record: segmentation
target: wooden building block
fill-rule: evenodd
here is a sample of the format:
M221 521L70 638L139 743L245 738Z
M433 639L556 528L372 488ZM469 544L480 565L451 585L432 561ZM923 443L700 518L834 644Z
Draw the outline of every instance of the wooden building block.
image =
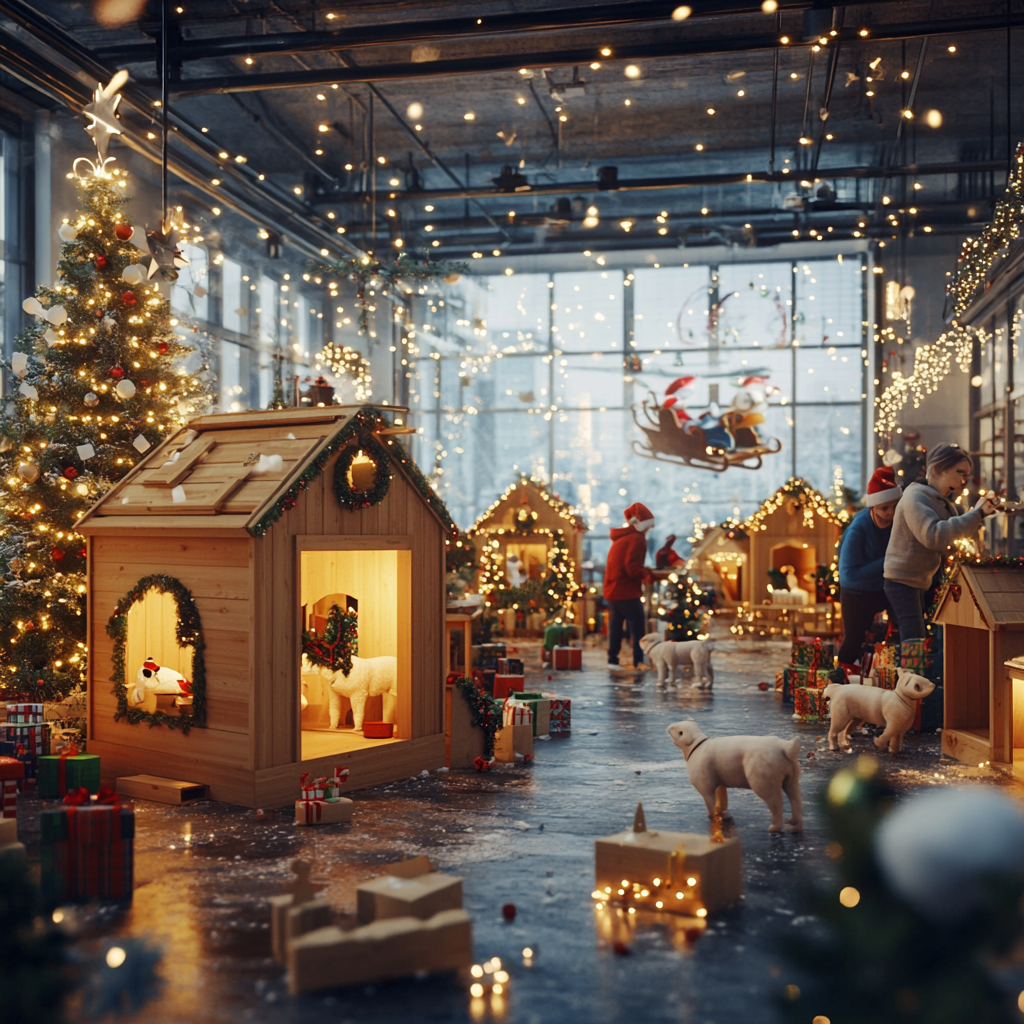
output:
M510 725L502 727L495 735L495 760L503 762L514 762L516 753L533 757L533 724Z
M338 823L351 822L354 805L353 800L343 797L336 800L295 800L295 823L304 825Z
M445 704L446 716L446 766L451 767L472 767L476 758L484 756L485 736L483 729L473 724L472 715L469 705L461 691L452 685L446 688Z
M150 775L129 776L116 779L116 788L119 795L171 804L184 804L208 798L208 787L203 784L168 779Z
M736 838L714 843L704 835L641 829L621 832L595 842L595 866L596 888L610 902L628 902L644 908L701 916L737 902L742 892L742 859L740 843ZM638 813L638 822L643 823L642 808Z
M355 984L365 984L389 978L398 978L421 972L454 971L472 964L472 925L468 914L462 909L444 910L426 921L407 916L377 921L349 932L333 927L322 928L294 939L288 947L288 969L290 990L293 995Z
M17 833L17 818L13 817L0 817L0 846L16 842L18 838Z
M363 925L379 920L403 917L429 918L444 910L462 908L462 878L435 872L430 872L409 878L405 878L388 875L373 879L357 887L357 919Z
M287 950L289 942L301 935L332 925L333 913L329 905L325 901L315 900L295 904L293 893L288 893L280 896L270 897L271 915L272 949L275 959L282 963L287 962Z

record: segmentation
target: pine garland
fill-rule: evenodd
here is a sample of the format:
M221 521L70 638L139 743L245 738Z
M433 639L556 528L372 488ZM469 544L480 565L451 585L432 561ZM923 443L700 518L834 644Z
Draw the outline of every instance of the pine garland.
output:
M336 671L340 668L346 679L352 670L352 657L358 653L358 617L356 612L343 612L338 605L334 603L329 610L326 625L322 636L313 630L302 630L302 651L313 664Z
M391 426L391 421L378 410L371 407L363 407L343 426L306 467L295 484L270 507L257 523L248 528L251 536L263 537L286 511L294 507L300 491L319 478L331 457L355 436L372 436L373 432ZM381 448L403 471L406 476L439 518L451 536L458 535L458 529L443 503L399 441L389 436Z
M390 487L391 477L389 457L382 445L372 437L361 438L358 443L345 448L341 453L335 465L334 478L334 488L337 499L342 508L352 511L377 505L386 497ZM355 491L349 481L349 471L360 450L375 463L374 486L368 491Z
M494 756L495 735L502 724L503 704L479 689L472 681L465 677L459 677L453 684L462 694L470 708L473 724L484 731L485 739L485 757L489 762Z
M114 642L112 657L114 672L110 681L114 683L113 692L117 700L116 721L126 720L130 725L148 721L150 728L161 725L188 733L193 725L202 729L207 726L206 684L204 654L205 644L200 617L190 592L180 581L167 575L154 574L141 578L128 594L119 601L107 625L107 632ZM193 711L191 716L172 716L160 711L148 712L128 706L125 664L128 620L128 612L133 605L144 598L150 590L172 595L176 603L177 619L175 634L179 646L190 646L193 650L192 680Z

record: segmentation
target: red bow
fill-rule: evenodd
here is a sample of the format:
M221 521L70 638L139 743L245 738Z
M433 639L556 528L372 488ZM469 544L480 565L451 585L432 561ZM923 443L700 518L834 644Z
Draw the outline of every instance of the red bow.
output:
M65 804L77 806L86 805L91 803L91 797L87 788L83 786L73 790L69 790L63 801Z
M97 794L96 803L103 805L120 805L120 800L119 795L115 789L108 785L101 785Z
M489 769L489 763L483 756L478 756L474 761L474 768L480 773Z

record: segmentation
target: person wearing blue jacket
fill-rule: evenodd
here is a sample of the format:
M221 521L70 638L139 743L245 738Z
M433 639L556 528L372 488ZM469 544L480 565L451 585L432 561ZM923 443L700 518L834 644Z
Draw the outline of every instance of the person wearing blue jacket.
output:
M839 555L840 596L844 634L838 657L841 667L848 673L857 671L854 663L859 660L865 636L877 614L884 609L894 616L885 595L883 569L896 507L902 493L891 467L879 467L872 475L865 500L866 507L858 513L844 532Z

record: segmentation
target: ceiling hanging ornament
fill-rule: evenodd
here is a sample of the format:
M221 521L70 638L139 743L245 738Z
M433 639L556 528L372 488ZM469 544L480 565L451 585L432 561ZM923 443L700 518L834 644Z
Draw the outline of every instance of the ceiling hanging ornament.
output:
M146 279L152 279L158 271L163 279L172 282L178 279L178 271L189 265L189 261L182 253L177 243L177 229L162 220L160 228L145 232L145 246L150 258Z
M86 157L78 157L73 164L73 171L82 181L90 175L79 169L79 164L89 168L92 176L105 178L110 176L105 166L116 158L106 156L111 136L123 134L116 118L116 111L121 99L120 89L129 79L128 71L119 70L105 87L98 82L92 102L83 108L83 113L91 118L91 123L86 126L86 131L91 135L96 146L98 160L94 162Z

